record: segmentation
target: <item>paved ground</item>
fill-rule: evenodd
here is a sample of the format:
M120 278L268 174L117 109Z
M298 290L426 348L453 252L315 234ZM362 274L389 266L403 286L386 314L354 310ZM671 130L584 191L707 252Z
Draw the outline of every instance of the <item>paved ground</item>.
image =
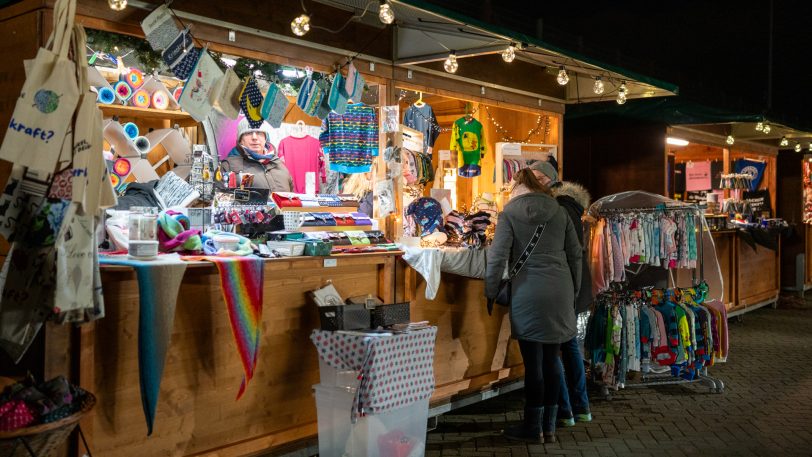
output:
M764 308L745 315L741 321L730 320L731 353L727 363L711 368L710 374L724 380L726 387L723 394L713 394L700 385L628 389L615 393L611 401L602 400L596 391L591 396L594 421L558 431L559 442L551 445L518 445L501 437L500 430L522 418L523 390L461 409L440 417L437 429L428 434L426 457L464 456L477 457L528 457L546 454L584 456L665 455L739 456L812 455L812 372L809 361L812 349L812 302L784 299L778 309Z

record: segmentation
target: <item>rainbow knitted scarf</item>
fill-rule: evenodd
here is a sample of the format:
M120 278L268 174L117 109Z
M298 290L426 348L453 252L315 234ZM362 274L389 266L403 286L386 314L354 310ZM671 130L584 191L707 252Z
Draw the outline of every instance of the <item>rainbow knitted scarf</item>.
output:
M237 395L238 400L244 393L248 382L253 376L255 370L260 340L260 330L263 299L263 281L264 271L262 259L251 257L223 257L207 256L202 259L214 262L220 274L221 286L224 300L227 306L232 330L244 370L244 377Z

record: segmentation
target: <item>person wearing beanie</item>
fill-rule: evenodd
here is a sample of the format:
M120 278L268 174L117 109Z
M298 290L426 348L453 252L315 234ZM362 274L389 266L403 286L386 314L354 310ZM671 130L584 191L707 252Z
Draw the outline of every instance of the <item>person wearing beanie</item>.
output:
M581 351L576 337L569 341L561 344L561 362L564 367L561 371L559 405L558 411L559 425L566 426L574 426L576 419L587 423L592 419L586 387L586 378ZM571 219L582 247L584 246L584 231L582 217L591 202L589 192L582 186L576 183L559 181L557 171L549 161L534 162L530 167L539 182L549 188L552 194ZM591 273L589 268L587 252L583 250L581 284L574 303L576 315L587 311L592 301Z
M291 192L293 188L293 180L285 164L276 154L275 148L269 143L270 135L270 126L265 122L258 128L252 128L246 118L239 121L238 128L237 145L232 149L226 159L220 163L225 171L248 173L254 175L252 187L257 188L266 188L273 192Z

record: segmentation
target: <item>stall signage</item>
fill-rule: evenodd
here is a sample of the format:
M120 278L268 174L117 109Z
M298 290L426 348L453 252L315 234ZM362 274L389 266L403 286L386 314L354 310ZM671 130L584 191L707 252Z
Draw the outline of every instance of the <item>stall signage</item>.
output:
M748 202L754 214L758 216L763 212L771 212L771 206L769 190L759 190L755 191L744 191L744 200Z
M450 161L451 159L451 151L449 150L440 150L439 152L440 156L440 160L446 160Z
M709 190L712 188L711 179L711 165L709 161L702 162L689 162L686 166L686 192Z

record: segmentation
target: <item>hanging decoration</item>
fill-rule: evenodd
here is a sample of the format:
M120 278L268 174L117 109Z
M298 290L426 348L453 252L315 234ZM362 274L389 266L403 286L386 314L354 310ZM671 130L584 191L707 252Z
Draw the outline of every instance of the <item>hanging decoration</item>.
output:
M527 135L524 139L520 140L512 136L503 125L499 123L492 115L488 107L485 105L485 109L488 119L496 129L497 133L501 136L504 142L513 143L518 143L527 144L532 143L531 139L537 135L542 135L542 142L546 142L550 132L550 117L539 113L535 127L529 131Z

